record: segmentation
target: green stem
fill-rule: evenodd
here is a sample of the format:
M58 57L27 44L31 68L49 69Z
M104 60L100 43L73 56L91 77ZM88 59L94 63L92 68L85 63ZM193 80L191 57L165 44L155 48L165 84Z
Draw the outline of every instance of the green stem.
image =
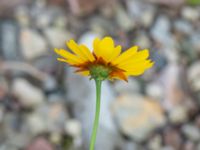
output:
M92 134L90 144L90 150L94 150L96 138L99 121L100 109L101 90L101 85L102 81L97 79L95 79L96 87L96 109L95 118L93 126Z

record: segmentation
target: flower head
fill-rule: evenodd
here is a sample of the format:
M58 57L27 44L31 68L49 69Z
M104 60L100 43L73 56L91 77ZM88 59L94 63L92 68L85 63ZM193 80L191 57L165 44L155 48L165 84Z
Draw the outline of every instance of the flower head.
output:
M127 81L128 76L137 76L143 74L145 70L153 66L153 62L148 59L149 55L149 50L147 49L142 50L138 51L138 46L134 46L122 53L121 50L121 46L115 46L112 37L106 37L102 39L96 38L93 43L93 52L90 51L86 46L82 44L78 45L77 43L72 40L66 43L71 52L63 49L55 49L55 52L63 58L58 58L59 61L65 62L74 67L77 68L76 72L82 75L87 76L91 76L91 78L103 80L108 79L121 79Z

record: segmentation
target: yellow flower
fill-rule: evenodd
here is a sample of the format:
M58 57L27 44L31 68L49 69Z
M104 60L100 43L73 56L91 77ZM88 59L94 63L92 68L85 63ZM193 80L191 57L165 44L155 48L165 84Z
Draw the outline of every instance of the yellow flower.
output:
M86 76L90 76L93 78L101 77L101 80L108 79L121 79L127 81L128 76L137 76L143 74L145 70L153 66L154 63L149 59L148 60L149 54L149 50L147 49L142 50L138 51L138 46L134 46L125 51L126 52L121 53L121 46L115 46L112 37L106 37L102 39L96 38L93 43L93 52L91 53L89 49L83 44L78 45L77 43L72 40L66 43L71 52L63 49L55 49L55 52L63 58L58 58L59 61L65 62L72 66L77 68L76 72L82 75Z

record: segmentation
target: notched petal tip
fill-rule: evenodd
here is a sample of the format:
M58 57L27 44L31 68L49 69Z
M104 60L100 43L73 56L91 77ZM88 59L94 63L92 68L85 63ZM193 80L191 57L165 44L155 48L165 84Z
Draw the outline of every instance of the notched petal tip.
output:
M149 64L150 67L149 68L153 67L155 63L156 62L150 61L150 66Z
M67 60L63 58L57 58L58 61L65 62L67 63Z
M54 48L54 51L57 53L59 53L59 49L58 48Z

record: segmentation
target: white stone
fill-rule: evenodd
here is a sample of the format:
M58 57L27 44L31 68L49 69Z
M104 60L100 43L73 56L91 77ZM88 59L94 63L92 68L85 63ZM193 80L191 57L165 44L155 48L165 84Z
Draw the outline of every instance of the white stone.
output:
M67 30L53 27L48 27L50 28L46 28L44 31L44 33L52 47L58 48L63 47L66 45L66 41L70 40L72 37L72 36Z
M129 94L133 93L137 93L140 92L140 86L138 82L136 81L138 80L133 79L129 79L129 84L126 83L121 81L117 81L114 83L114 87L115 91L119 94L129 93Z
M176 22L175 20L174 26L176 30L180 32L188 35L193 34L193 28L192 24L188 21L182 20L177 20Z
M116 20L116 21L121 28L126 31L129 31L135 28L136 25L127 12L119 5L118 5L114 8L116 8L115 10L116 16L115 14Z
M197 31L193 32L193 33L190 38L190 41L192 45L193 46L195 51L198 53L200 52L200 41L199 43L200 39L200 31Z
M47 128L47 122L38 114L30 114L32 115L28 115L27 118L27 124L32 135L36 135L40 133L48 131Z
M66 27L68 23L67 17L63 15L59 15L61 16L56 17L54 21L55 26L61 28L66 28Z
M149 149L152 150L161 150L162 144L162 139L161 135L157 135L152 138L150 140L148 144Z
M60 143L62 139L62 135L61 134L57 132L52 132L54 133L51 133L50 137L50 141L55 144L59 144Z
M45 54L47 51L47 44L45 40L39 33L32 29L24 28L23 30L22 28L20 39L21 44L22 48L22 53L25 58L25 59L30 60L34 59L35 58Z
M67 133L73 137L76 137L74 138L79 137L81 136L81 125L79 121L78 120L70 119L71 120L67 120L67 122L65 124L65 129Z
M197 22L200 16L199 10L193 7L184 7L181 12L182 16L186 19L191 21L195 21L196 20Z
M135 44L140 46L141 49L143 49L147 48L151 46L151 42L148 35L144 32L139 32L139 35L137 37L135 43L134 41Z
M151 36L158 42L159 42L163 45L167 47L171 46L173 42L172 36L170 32L171 28L171 24L169 18L167 16L163 15L162 15L158 17L150 31Z
M23 6L19 7L17 7L14 14L15 16L15 17L21 26L22 26L26 27L30 25L30 17L28 13L28 11L29 11L27 7Z
M190 124L187 124L183 126L182 129L182 130L186 137L187 137L191 140L195 142L198 142L200 139L200 129L195 126Z
M26 80L21 78L17 78L19 79L15 79L12 84L12 92L19 100L22 104L23 105L27 107L34 107L39 105L43 103L45 99L45 97L42 91L38 88L34 86Z
M184 106L178 105L180 106L175 107L174 109L170 110L169 114L169 118L170 122L175 124L179 123L183 123L187 121L188 117L188 112L186 107Z
M73 119L69 119L65 124L65 129L66 133L72 136L73 138L73 142L75 147L80 147L82 144L82 134L81 123L77 120Z
M130 15L133 19L135 21L139 23L145 27L149 27L152 23L153 22L156 11L155 7L152 5L148 3L145 3L140 0L127 0L127 8Z
M163 88L160 84L156 83L151 83L147 85L146 90L147 95L153 98L158 100L162 100L163 99L163 95L164 93Z
M45 28L49 26L51 22L52 18L50 15L51 14L43 13L45 12L41 13L41 14L37 16L36 21L35 23L38 28Z
M117 146L120 149L124 149L122 148L123 142L121 137L118 133L114 133L107 129L103 126L99 126L97 137L97 141L95 145L95 150L115 150Z
M180 84L181 82L181 77L180 79L181 73L181 68L180 64L179 64L175 62L170 62L165 68L162 72L161 76L160 77L160 83L162 83L164 94L163 106L165 107L165 109L170 111L170 110L175 108L178 105L183 102L184 98L185 98L185 94L183 89L182 88Z
M100 37L99 38L102 36L97 33L90 31L85 33L80 37L80 39L78 41L79 44L83 44L87 46L92 52L93 49L93 42L96 37Z
M200 61L198 61L196 62L189 67L188 72L188 79L191 86L194 91L200 91Z
M62 133L63 130L65 130L65 123L68 118L68 114L63 104L61 103L51 102L53 103L49 103L38 106L33 113L27 116L27 120L29 127L29 129L34 136L35 134L47 131L50 132Z

